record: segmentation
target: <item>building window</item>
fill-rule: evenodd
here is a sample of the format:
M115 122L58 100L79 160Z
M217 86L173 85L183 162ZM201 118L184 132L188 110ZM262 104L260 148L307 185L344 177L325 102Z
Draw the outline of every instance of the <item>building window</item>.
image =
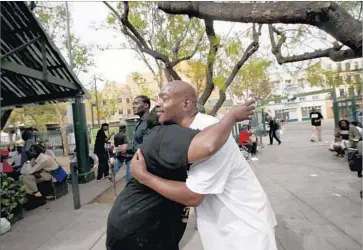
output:
M350 62L346 62L345 65L345 70L348 71L350 70Z
M127 114L130 115L131 113L131 109L127 109Z
M107 105L107 101L105 100L103 100L103 105Z
M341 71L341 63L337 63L337 67L338 71Z
M130 98L126 98L126 103L130 103Z
M305 101L305 97L299 97L300 102L301 101Z
M356 62L355 61L354 66L355 64L354 69L357 70L359 69L359 65L358 62Z
M285 80L285 83L289 84L293 81L290 80Z
M123 110L121 109L118 111L119 115L122 115L123 114Z
M344 96L345 94L345 93L344 89L339 89L339 96Z
M289 111L288 109L284 109L282 110L275 110L275 118L281 120L285 119L288 120L289 118Z
M354 77L355 79L355 83L359 83L358 84L360 83L361 85L361 76L358 74L357 73Z
M352 83L352 76L351 75L347 75L346 78L348 84Z
M319 96L317 95L313 96L312 95L312 100L318 100L319 98Z
M327 69L331 71L332 70L332 66L333 65L329 64L327 65Z
M122 98L118 98L118 103L122 103Z

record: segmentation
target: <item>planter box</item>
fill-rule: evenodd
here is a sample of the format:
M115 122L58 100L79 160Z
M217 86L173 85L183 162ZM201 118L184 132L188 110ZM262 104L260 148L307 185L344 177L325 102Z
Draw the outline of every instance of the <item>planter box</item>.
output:
M13 214L14 214L13 218L8 221L12 224L10 225L12 225L21 220L24 218L23 213L23 209L21 205L19 205L14 209Z

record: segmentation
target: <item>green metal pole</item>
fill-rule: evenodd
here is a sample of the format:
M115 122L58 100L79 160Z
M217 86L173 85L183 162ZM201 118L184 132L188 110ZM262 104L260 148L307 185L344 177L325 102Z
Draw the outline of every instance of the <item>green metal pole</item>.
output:
M355 91L354 87L351 87L350 91L351 97L351 105L352 117L353 115L352 120L354 121L358 121L357 119L356 104L355 95Z
M127 138L129 142L133 141L133 139L135 128L137 122L136 119L127 119L126 122L126 132Z
M335 128L338 125L339 121L339 109L337 99L336 92L336 88L334 83L333 90L333 94L332 92L333 98L333 110L334 118Z
M87 126L86 121L85 110L85 106L82 102L81 96L77 96L74 103L72 104L73 114L73 118L75 138L77 152L78 174L79 183L86 183L91 181L95 179L95 174L93 170L92 172L90 168L89 157L89 148Z

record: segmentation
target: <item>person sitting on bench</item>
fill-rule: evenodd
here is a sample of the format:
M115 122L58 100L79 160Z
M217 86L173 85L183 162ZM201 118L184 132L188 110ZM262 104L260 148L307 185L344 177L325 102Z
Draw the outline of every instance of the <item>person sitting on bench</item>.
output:
M239 143L241 147L246 147L249 153L250 153L253 155L255 155L257 152L257 138L254 138L254 140L250 137L249 130L248 132L247 128L242 128L239 135Z
M37 183L48 181L52 181L52 173L60 167L58 163L50 156L42 153L43 149L40 145L32 145L27 152L27 156L30 160L25 163L21 170L23 183L24 183L26 193L33 196L38 197L42 197L42 194L38 191Z

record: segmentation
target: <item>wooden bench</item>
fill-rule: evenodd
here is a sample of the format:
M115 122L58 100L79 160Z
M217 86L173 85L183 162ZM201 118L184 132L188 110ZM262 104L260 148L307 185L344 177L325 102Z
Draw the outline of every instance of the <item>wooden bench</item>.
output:
M58 199L68 194L68 185L67 180L66 180L61 183L55 182L57 183L55 183L51 181L42 182L37 184L38 188L38 189L42 194L45 197L49 196L53 196L55 198L53 199Z

